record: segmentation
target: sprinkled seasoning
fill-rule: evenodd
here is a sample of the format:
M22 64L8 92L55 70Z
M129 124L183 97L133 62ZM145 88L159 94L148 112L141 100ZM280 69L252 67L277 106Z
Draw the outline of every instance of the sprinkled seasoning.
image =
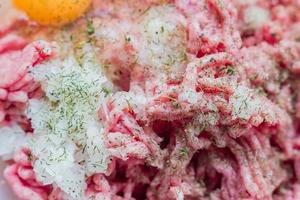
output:
M100 67L94 59L92 53L84 53L81 66L72 55L63 60L55 60L41 65L31 71L32 74L36 81L40 82L45 93L45 97L41 100L31 100L29 104L28 114L31 119L34 132L37 137L33 138L31 145L32 152L37 158L34 165L34 169L41 182L48 182L50 181L59 185L63 191L75 198L82 196L85 185L84 175L97 172L105 172L107 165L108 153L104 146L102 137L103 129L101 125L96 121L96 112L99 105L99 97L107 95L110 89L103 85L108 81L100 71ZM85 160L84 164L80 161L75 160L75 151L79 151L78 147L83 148L81 152ZM82 46L83 51L88 49L88 43ZM59 175L64 172L64 179L60 180ZM43 146L48 148L42 148Z

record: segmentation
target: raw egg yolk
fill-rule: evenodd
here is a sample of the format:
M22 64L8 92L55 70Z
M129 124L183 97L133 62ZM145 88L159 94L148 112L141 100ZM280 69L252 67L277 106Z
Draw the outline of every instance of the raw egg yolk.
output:
M45 25L61 25L66 24L74 20L83 15L90 5L92 0L13 0L14 5L19 9L23 11L33 20Z

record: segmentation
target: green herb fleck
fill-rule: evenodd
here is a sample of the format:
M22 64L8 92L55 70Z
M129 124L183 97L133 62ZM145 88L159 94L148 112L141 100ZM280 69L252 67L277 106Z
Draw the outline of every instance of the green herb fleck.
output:
M131 104L129 100L127 98L126 100L128 107L129 111L133 111L133 109Z
M205 129L207 125L205 124L207 123L203 123L200 128L199 131L199 133L203 132Z
M112 92L109 88L103 87L102 90L102 92L106 93L105 94L105 96L107 96Z
M188 60L187 55L185 52L181 52L179 55L179 61L182 62L186 62Z
M111 64L109 63L105 63L104 65L103 63L103 67L106 71L107 70L110 68Z
M176 60L170 55L168 55L165 63L163 63L167 66L171 66L175 64L176 62Z
M90 35L94 34L95 30L95 29L93 25L93 21L91 20L87 20L87 33Z
M87 41L83 41L76 43L74 48L77 50L78 50L82 49L86 42Z
M235 73L235 69L234 68L230 66L230 68L229 66L226 70L226 73L229 75L234 75Z
M128 36L125 36L125 43L129 43L131 40L132 39Z
M151 7L150 6L148 7L143 11L142 11L141 15L143 15L147 13L150 9Z
M256 90L257 94L261 95L266 96L266 92L265 91L262 87L258 87Z
M189 149L186 147L184 147L180 149L180 155L184 156L188 156L189 152Z
M33 156L30 152L28 156L28 161L32 161L33 160Z
M210 58L210 62L213 63L211 62L216 62L215 58L211 57L213 58Z

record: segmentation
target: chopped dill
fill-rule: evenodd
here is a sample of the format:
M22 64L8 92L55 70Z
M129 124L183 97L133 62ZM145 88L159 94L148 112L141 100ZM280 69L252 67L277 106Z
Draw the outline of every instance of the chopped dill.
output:
M179 55L179 61L182 62L186 62L188 60L186 52L181 52Z
M180 149L180 155L184 156L188 156L189 152L189 149L186 147L184 147Z
M227 66L226 73L229 75L234 75L235 73L235 69L233 67L229 66L228 68Z
M125 43L129 43L131 40L130 36L125 36L124 40L125 38Z
M28 161L32 161L33 160L33 156L30 152L28 155Z
M103 86L101 91L105 93L105 96L107 96L112 92L109 88L105 87L104 88Z
M72 33L70 36L70 41L73 41L74 39L74 37Z
M215 58L211 57L213 58L210 58L210 62L216 62Z
M87 21L87 31L88 35L91 35L95 33L95 29L93 23L93 21L89 19Z
M170 55L168 55L165 63L164 64L164 65L169 66L173 66L176 62L176 60Z
M151 6L147 7L144 11L142 11L141 15L144 15L145 14L150 10Z
M160 28L160 32L163 33L164 33L164 26L161 26Z

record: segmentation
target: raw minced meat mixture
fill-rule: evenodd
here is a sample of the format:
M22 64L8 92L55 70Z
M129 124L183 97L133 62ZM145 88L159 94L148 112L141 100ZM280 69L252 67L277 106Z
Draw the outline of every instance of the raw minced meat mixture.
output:
M23 17L13 18L0 27L0 155L7 165L4 171L5 179L20 200L144 200L290 200L300 200L300 21L300 2L296 0L145 0L114 1L110 0L95 0L87 15L69 25L60 28L40 26Z

